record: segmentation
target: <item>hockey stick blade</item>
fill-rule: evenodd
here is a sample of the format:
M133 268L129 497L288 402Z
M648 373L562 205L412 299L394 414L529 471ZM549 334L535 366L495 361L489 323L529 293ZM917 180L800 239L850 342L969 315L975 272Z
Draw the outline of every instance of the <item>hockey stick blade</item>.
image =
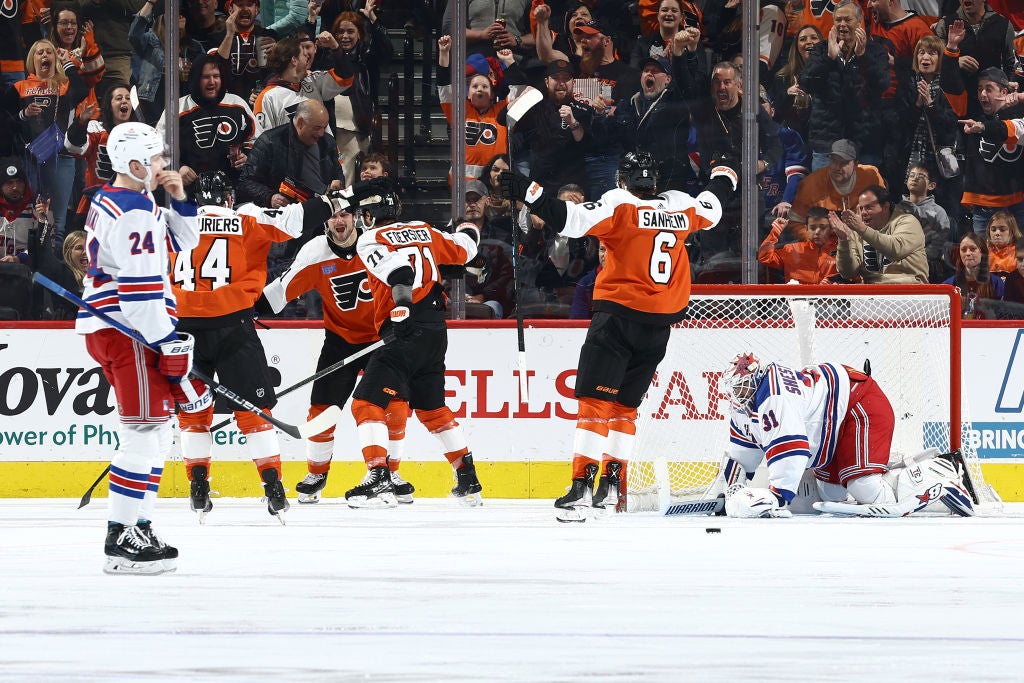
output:
M538 90L528 86L524 91L506 110L506 116L507 128L509 132L513 131L518 123L526 114L531 109L544 99L544 95Z
M343 417L343 413L337 405L332 405L311 420L298 426L297 430L300 438L307 439L324 431L338 424Z
M664 516L687 515L703 515L708 516L715 515L724 510L725 496L713 499L706 499L670 504L664 511Z
M78 509L80 509L88 505L91 500L91 496L96 487L100 484L110 471L110 465L108 464L99 476L88 489L81 499Z
M72 303L87 311L115 329L157 353L159 349L150 344L144 337L135 330L126 326L40 273L33 273L34 281ZM296 439L303 439L300 429L294 425L283 422L237 394L229 388L217 382L203 373L193 368L190 372L191 376L206 384L213 393L221 395L244 410L251 412Z

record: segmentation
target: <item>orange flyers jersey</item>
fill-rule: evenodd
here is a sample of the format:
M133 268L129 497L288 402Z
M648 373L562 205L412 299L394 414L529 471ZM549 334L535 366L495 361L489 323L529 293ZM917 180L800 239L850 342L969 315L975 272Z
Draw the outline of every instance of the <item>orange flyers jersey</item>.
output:
M199 243L195 248L172 255L171 279L180 317L214 318L251 308L262 291L267 275L267 256L272 243L287 241L302 234L303 208L299 203L279 209L265 209L252 204L244 204L236 210L215 206L201 206L198 213Z
M600 239L607 249L606 263L596 280L593 297L595 310L615 313L655 324L677 322L689 299L691 279L688 256L683 242L690 233L715 226L721 218L722 210L718 198L710 192L703 192L695 198L681 191L666 191L655 197L642 199L623 189L614 189L605 193L599 201L580 204L566 203L568 215L561 235L569 237L592 235Z
M466 233L449 234L437 230L423 222L399 222L365 231L357 243L358 254L372 275L371 282L375 305L375 323L378 329L388 320L390 311L394 306L388 279L393 272L405 266L411 266L414 274L412 289L413 303L419 302L431 293L435 285L441 282L438 265L464 265L476 257L477 243Z
M358 257L354 245L346 250L330 243L324 234L311 240L301 248L288 270L264 288L264 294L274 311L279 313L288 302L313 289L319 292L323 301L324 322L326 329L341 337L351 344L358 344L376 340L378 336L374 316L373 297L366 268Z
M992 273L1009 273L1017 270L1016 251L1015 245L1011 243L1003 247L998 247L989 242L989 271Z

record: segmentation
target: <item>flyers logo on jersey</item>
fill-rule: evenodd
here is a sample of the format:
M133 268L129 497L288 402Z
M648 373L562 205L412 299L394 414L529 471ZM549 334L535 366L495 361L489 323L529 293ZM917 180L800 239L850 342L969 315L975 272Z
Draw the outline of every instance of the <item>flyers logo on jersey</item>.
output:
M492 124L484 122L466 121L466 146L472 146L478 144L492 145L496 143L498 136L496 127Z
M366 284L367 276L365 270L337 276L330 279L331 287L334 293L335 303L341 311L350 311L356 308L360 301L372 301L372 295Z
M195 119L192 122L193 132L196 145L201 149L210 149L218 142L232 142L238 135L238 126L236 122L226 116L214 116Z
M668 212L655 209L645 208L638 208L638 226L641 228L661 230L686 231L689 229L689 221L687 216L683 213Z
M827 12L834 15L835 5L834 0L810 0L810 4L811 12L814 17L819 18Z

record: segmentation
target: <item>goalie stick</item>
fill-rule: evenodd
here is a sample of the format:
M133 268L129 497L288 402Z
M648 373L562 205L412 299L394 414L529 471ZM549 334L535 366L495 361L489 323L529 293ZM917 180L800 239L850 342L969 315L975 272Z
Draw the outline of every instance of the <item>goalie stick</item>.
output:
M716 516L724 513L725 498L723 494L718 497L713 499L702 499L671 504L663 512L664 516L686 515L695 515Z
M383 340L379 340L373 344L302 380L276 393L279 398L284 396L308 384L332 373L371 353L384 345ZM85 507L91 500L91 496L96 487L102 482L109 472L110 468L109 463L98 477L87 490L81 499L78 509ZM220 430L229 424L232 418L228 418L210 428L211 433Z
M241 408L254 414L296 439L305 439L321 432L340 421L343 412L336 406L332 406L312 420L298 425L293 425L282 421L240 396L233 391L194 368L189 372L191 376L205 383L215 393L224 397ZM136 331L117 321L43 275L37 272L33 276L34 281L94 315L115 329L157 353L160 350L148 342Z

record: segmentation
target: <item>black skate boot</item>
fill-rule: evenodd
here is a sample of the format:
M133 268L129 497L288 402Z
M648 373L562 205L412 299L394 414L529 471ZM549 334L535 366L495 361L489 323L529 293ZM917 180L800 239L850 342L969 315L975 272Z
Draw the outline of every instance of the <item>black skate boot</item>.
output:
M386 465L380 465L370 469L360 484L346 492L345 496L348 505L353 508L392 508L397 507L397 500L390 473Z
M402 478L397 470L390 473L391 479L398 504L410 504L414 502L413 496L415 489L413 485Z
M279 478L277 470L273 468L267 468L261 472L261 476L265 492L265 497L268 507L268 511L271 515L275 516L282 525L286 524L284 513L288 510L290 506L285 494L285 490Z
M593 506L600 516L615 512L619 501L622 466L620 461L610 460L605 464L605 472L600 478L597 489L593 499Z
M208 479L208 470L206 466L198 465L192 467L190 471L192 480L190 486L190 506L193 511L198 513L200 525L204 523L206 515L212 508L212 502L210 496L210 487Z
M150 543L163 553L164 557L163 563L166 571L175 571L177 567L178 549L168 544L153 530L151 522L147 520L138 522L137 526L142 534L150 541Z
M574 478L566 495L556 499L554 505L556 509L556 519L561 522L585 522L592 503L592 493L594 482L598 469L597 464L588 464L584 471L585 476Z
M109 524L104 547L106 558L104 572L110 574L159 574L168 571L164 563L165 553L154 545L138 526L126 526L122 524Z
M477 476L471 452L462 457L463 468L455 470L456 484L451 491L451 495L456 498L465 506L474 507L482 505L482 498L480 494L482 487Z
M308 473L303 480L296 484L297 499L300 504L314 504L319 502L321 498L322 492L326 485L328 473L318 474L312 473Z

